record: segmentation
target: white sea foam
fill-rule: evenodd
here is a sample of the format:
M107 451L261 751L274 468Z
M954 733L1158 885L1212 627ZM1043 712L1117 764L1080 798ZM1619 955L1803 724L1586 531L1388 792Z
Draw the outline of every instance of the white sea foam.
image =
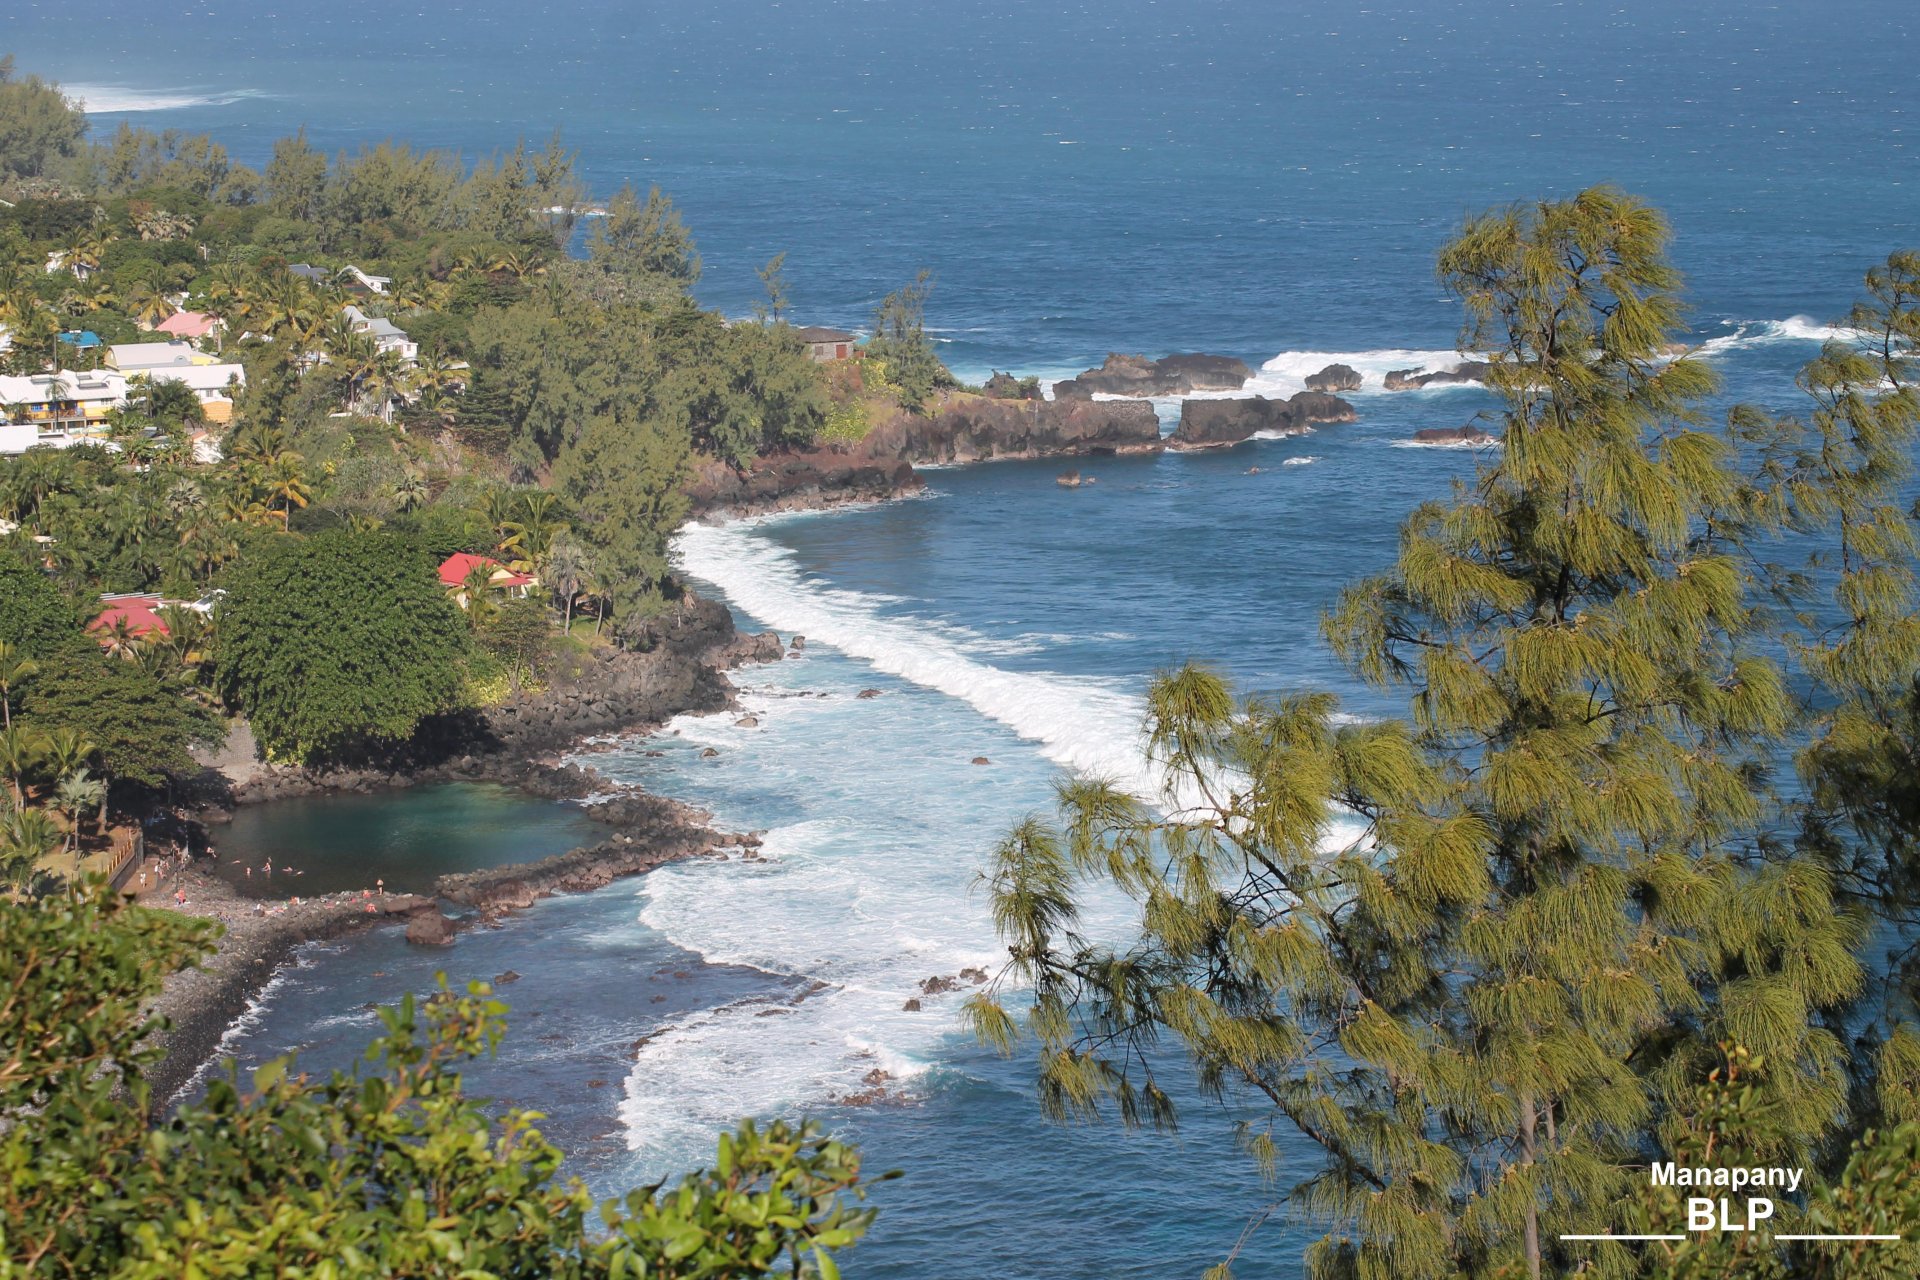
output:
M86 113L108 115L178 110L198 107L223 106L247 99L266 96L261 91L250 89L218 91L187 89L143 89L124 86L69 84L61 86L66 95L79 101Z
M1283 466L1303 466L1312 464L1320 460L1317 456L1308 455L1285 459L1282 463Z
M1390 442L1393 448L1472 451L1503 448L1503 444L1498 439L1487 441L1461 440L1424 441L1408 439Z
M214 1049L169 1099L170 1104L178 1103L195 1093L216 1069L235 1053L239 1046L259 1028L266 1012L288 980L286 969L274 974L265 985L250 998L241 1014L228 1025Z
M1039 746L1048 759L1074 771L1111 778L1146 798L1159 789L1139 750L1142 705L1140 699L1101 680L1001 670L970 656L958 643L914 622L885 617L868 597L807 582L788 550L755 534L751 521L719 526L688 526L674 543L682 569L721 587L736 604L780 632L799 632L871 664L876 669L960 699Z
M759 725L742 729L736 712L678 718L647 743L672 757L664 767L629 749L595 756L595 765L615 778L645 778L650 767L685 769L668 787L715 811L722 825L751 825L779 813L753 860L694 860L656 869L638 887L641 922L707 962L769 974L770 993L678 1018L641 1044L619 1108L628 1144L654 1173L685 1167L710 1151L711 1133L741 1114L776 1116L821 1111L872 1089L911 1094L915 1077L942 1061L968 990L928 995L921 982L1005 961L977 876L1001 831L1024 812L1046 811L1052 765L1104 774L1151 800L1161 791L1139 733L1145 705L1138 688L1053 674L1006 671L992 665L982 638L961 628L931 626L859 593L837 589L802 573L791 552L762 535L759 521L685 528L675 541L681 569L722 589L735 607L764 625L808 636L807 661L756 670L739 701ZM1109 886L1089 886L1081 902L1083 936L1120 944L1138 927L1138 908ZM854 698L875 670L900 679L879 699ZM1067 642L1075 637L1038 632L1015 641ZM971 765L975 754L992 755L991 768Z
M1363 382L1357 392L1339 393L1345 395L1383 392L1385 375L1391 371L1412 369L1429 372L1452 368L1471 358L1454 350L1400 349L1339 352L1321 351L1283 351L1265 362L1241 391L1224 395L1263 395L1274 398L1288 397L1306 389L1306 379L1333 364L1343 364L1355 369ZM1478 384L1452 384L1421 389L1427 394Z
M1725 321L1734 331L1701 341L1696 348L1696 354L1709 357L1726 351L1748 349L1788 342L1807 343L1822 343L1833 340L1848 340L1859 336L1857 331L1841 326L1823 324L1805 315L1795 315L1783 320L1759 320Z

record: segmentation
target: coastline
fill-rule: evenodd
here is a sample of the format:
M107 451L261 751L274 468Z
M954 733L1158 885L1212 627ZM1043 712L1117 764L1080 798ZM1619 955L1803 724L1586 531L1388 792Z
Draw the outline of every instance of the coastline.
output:
M743 664L780 660L786 649L775 633L744 634L724 605L688 594L680 610L658 622L647 653L599 654L577 682L488 708L481 723L451 724L402 758L324 771L251 765L198 798L195 819L218 824L238 806L318 793L369 792L452 781L493 782L556 801L613 793L584 812L611 827L609 837L544 859L440 877L429 896L391 894L373 901L350 894L292 903L241 898L216 877L193 866L168 878L169 891L186 886L189 914L211 914L228 928L204 964L169 976L152 1009L171 1024L155 1035L166 1054L150 1074L156 1107L164 1109L207 1067L226 1034L299 946L415 919L432 919L422 938L445 943L462 927L562 893L587 892L671 862L757 842L754 836L720 832L705 812L632 786L613 786L587 768L561 761L607 735L646 732L683 713L723 712L737 706L726 672ZM913 466L1155 453L1167 448L1151 405L1143 401L998 401L968 395L930 415L892 419L859 443L765 457L748 472L710 463L691 482L692 522L710 523L918 497L927 484ZM442 915L442 901L468 912L454 919ZM166 898L149 905L177 910Z

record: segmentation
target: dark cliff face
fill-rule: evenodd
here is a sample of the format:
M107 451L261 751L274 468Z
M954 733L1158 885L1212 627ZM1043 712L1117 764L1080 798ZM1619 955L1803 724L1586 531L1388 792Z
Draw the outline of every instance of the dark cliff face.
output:
M1082 456L1155 451L1162 447L1157 419L1150 405L1136 402L1024 401L955 395L926 415L902 414L878 425L860 443L764 456L744 472L711 460L701 465L687 488L695 517L724 513L737 515L812 508L895 497L922 489L925 483L913 470L914 463L961 463L995 459Z
M1096 393L1139 397L1190 394L1197 391L1239 391L1252 376L1252 370L1242 359L1204 354L1176 354L1152 361L1143 356L1111 353L1100 368L1086 371L1077 377L1054 385L1055 399L1087 399Z
M1357 413L1348 402L1324 393L1302 392L1287 400L1275 400L1260 396L1217 400L1188 400L1183 403L1179 427L1167 443L1170 449L1192 449L1232 447L1258 434L1293 435L1305 432L1312 424L1357 421Z
M1139 402L1037 401L1013 402L967 397L954 399L937 413L923 417L900 416L876 428L861 445L872 454L918 463L953 463L1005 458L1027 458L1149 452L1161 447L1158 420L1151 406Z

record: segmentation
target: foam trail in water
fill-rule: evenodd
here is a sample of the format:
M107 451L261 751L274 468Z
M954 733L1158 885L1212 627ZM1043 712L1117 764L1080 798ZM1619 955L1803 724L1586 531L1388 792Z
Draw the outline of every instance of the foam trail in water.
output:
M882 615L868 597L807 582L789 551L755 534L753 521L717 526L689 526L677 536L675 545L682 570L717 585L744 610L780 632L798 632L871 664L875 669L960 699L1039 746L1048 759L1075 772L1109 778L1146 799L1158 794L1158 786L1140 750L1141 700L1102 682L1056 675L1005 671L975 660L954 643L927 628Z
M258 90L247 89L213 92L191 90L141 89L119 86L74 84L61 86L65 95L80 101L86 114L118 114L178 110L197 107L229 105L245 99L264 96Z

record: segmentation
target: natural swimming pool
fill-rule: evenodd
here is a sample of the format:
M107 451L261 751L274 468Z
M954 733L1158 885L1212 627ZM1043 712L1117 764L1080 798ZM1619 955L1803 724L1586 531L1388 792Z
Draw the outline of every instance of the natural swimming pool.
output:
M231 822L210 832L220 874L245 895L264 897L304 896L374 887L380 879L391 891L426 892L441 875L539 859L599 840L606 832L575 805L536 798L496 783L447 783L366 794L301 797L240 807Z

